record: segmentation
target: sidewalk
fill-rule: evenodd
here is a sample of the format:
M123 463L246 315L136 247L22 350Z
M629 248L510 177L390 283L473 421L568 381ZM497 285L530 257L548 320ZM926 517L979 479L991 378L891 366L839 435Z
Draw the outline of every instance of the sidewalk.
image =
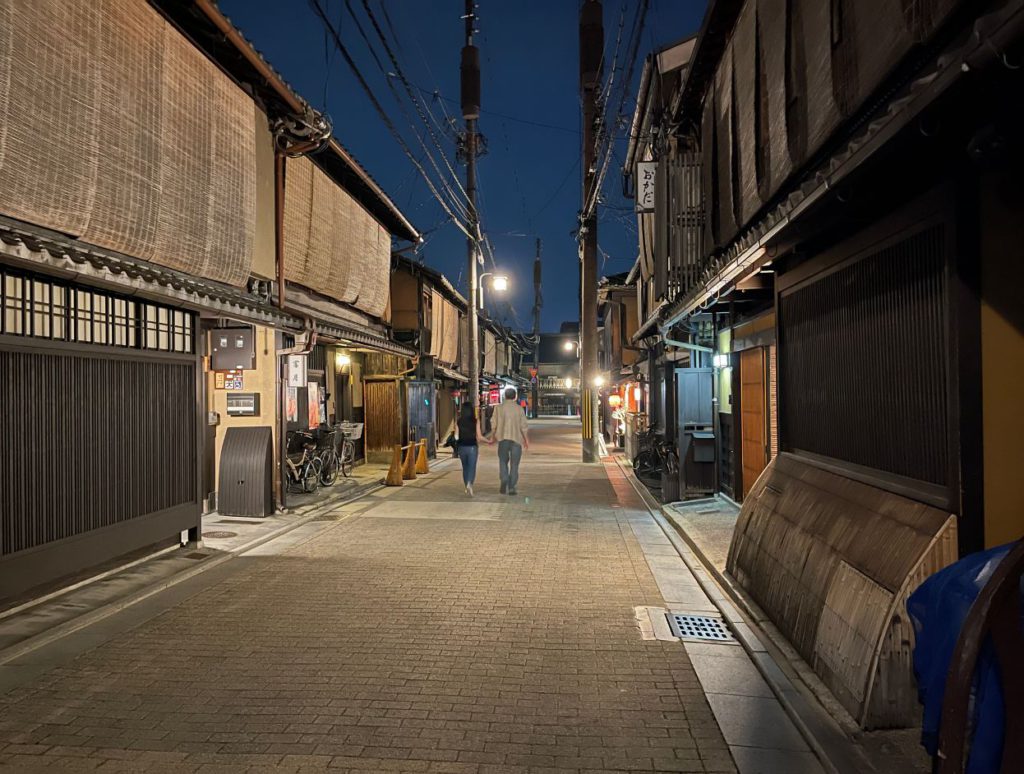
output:
M754 670L748 649L734 642L681 641L669 628L667 613L694 613L722 622L721 606L685 562L668 534L617 466L579 464L579 427L538 422L517 498L498 495L493 448L484 447L476 499L466 498L456 466L439 466L427 477L402 488L379 489L349 504L328 509L287 533L78 633L0 668L21 671L21 682L0 695L0 766L17 771L90 769L100 771L247 771L590 772L615 771L822 772L813 752ZM740 625L728 625L742 643L749 637Z

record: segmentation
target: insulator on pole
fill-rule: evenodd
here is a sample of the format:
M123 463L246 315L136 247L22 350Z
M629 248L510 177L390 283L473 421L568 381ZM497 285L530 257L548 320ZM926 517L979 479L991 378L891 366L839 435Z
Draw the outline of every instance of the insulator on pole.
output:
M478 119L480 114L481 86L479 50L476 46L467 45L462 48L461 63L461 106L464 119Z

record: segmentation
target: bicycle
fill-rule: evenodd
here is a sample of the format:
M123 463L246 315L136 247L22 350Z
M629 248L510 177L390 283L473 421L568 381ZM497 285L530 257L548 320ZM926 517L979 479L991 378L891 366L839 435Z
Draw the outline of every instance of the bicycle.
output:
M325 486L331 486L337 481L339 470L339 457L336 447L336 429L330 429L324 428L317 432L317 446L314 454L320 462L320 471L319 482Z
M297 492L312 493L316 492L319 486L321 470L321 463L314 453L317 445L314 436L310 433L303 431L290 431L287 436L288 452L285 459L287 466L287 481L290 491ZM294 448L297 442L301 445L301 454L297 460L292 458L296 452Z
M364 426L363 423L355 423L343 422L339 426L342 436L341 450L338 459L340 469L342 474L346 477L350 477L354 466L355 458L355 441L361 438Z
M671 476L676 474L678 470L678 458L674 446L658 435L656 429L652 428L640 437L641 449L633 460L634 471L638 477L658 477L663 471Z

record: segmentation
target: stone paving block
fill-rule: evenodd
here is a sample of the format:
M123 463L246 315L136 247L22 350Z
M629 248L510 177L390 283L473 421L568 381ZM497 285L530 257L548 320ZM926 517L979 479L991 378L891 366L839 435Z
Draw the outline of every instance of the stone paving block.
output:
M239 560L235 570L124 631L110 628L110 638L0 694L0 745L0 760L93 761L101 771L269 770L410 771L464 774L533 772L734 770L731 755L682 643L643 641L633 613L638 606L667 607L661 588L690 592L693 588L638 498L616 468L577 464L578 446L564 425L538 429L534 447L546 457L525 457L520 498L499 497L492 450L484 450L476 501L467 501L455 473L432 474L422 482L366 498L367 507L386 502L388 518L360 516L323 524L307 541L287 541ZM443 518L447 510L465 518Z

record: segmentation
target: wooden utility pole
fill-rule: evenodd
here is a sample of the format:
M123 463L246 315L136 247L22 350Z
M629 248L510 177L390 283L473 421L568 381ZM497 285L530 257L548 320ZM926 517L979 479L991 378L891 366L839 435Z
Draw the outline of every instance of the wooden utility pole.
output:
M597 133L598 124L597 93L600 84L604 41L603 10L600 0L585 0L580 12L579 27L579 53L583 132L582 147L582 213L579 238L581 306L580 335L580 380L582 435L582 458L585 463L599 461L598 424L599 390L596 381L598 377L597 306L597 193L594 189L597 183Z
M538 403L539 395L538 385L539 381L539 360L540 332L541 324L540 319L542 303L541 288L541 240L538 236L536 240L536 254L534 270L535 303L533 309L533 340L534 344L533 363L533 372L531 376L532 388L532 414L534 419L539 418L539 407Z
M461 55L461 104L465 125L464 150L467 167L466 182L469 216L467 244L468 318L469 350L469 389L472 406L478 411L480 402L480 364L479 329L477 305L478 291L478 263L480 230L476 199L477 122L480 112L481 84L478 48L473 43L476 17L474 0L465 0L465 42Z

